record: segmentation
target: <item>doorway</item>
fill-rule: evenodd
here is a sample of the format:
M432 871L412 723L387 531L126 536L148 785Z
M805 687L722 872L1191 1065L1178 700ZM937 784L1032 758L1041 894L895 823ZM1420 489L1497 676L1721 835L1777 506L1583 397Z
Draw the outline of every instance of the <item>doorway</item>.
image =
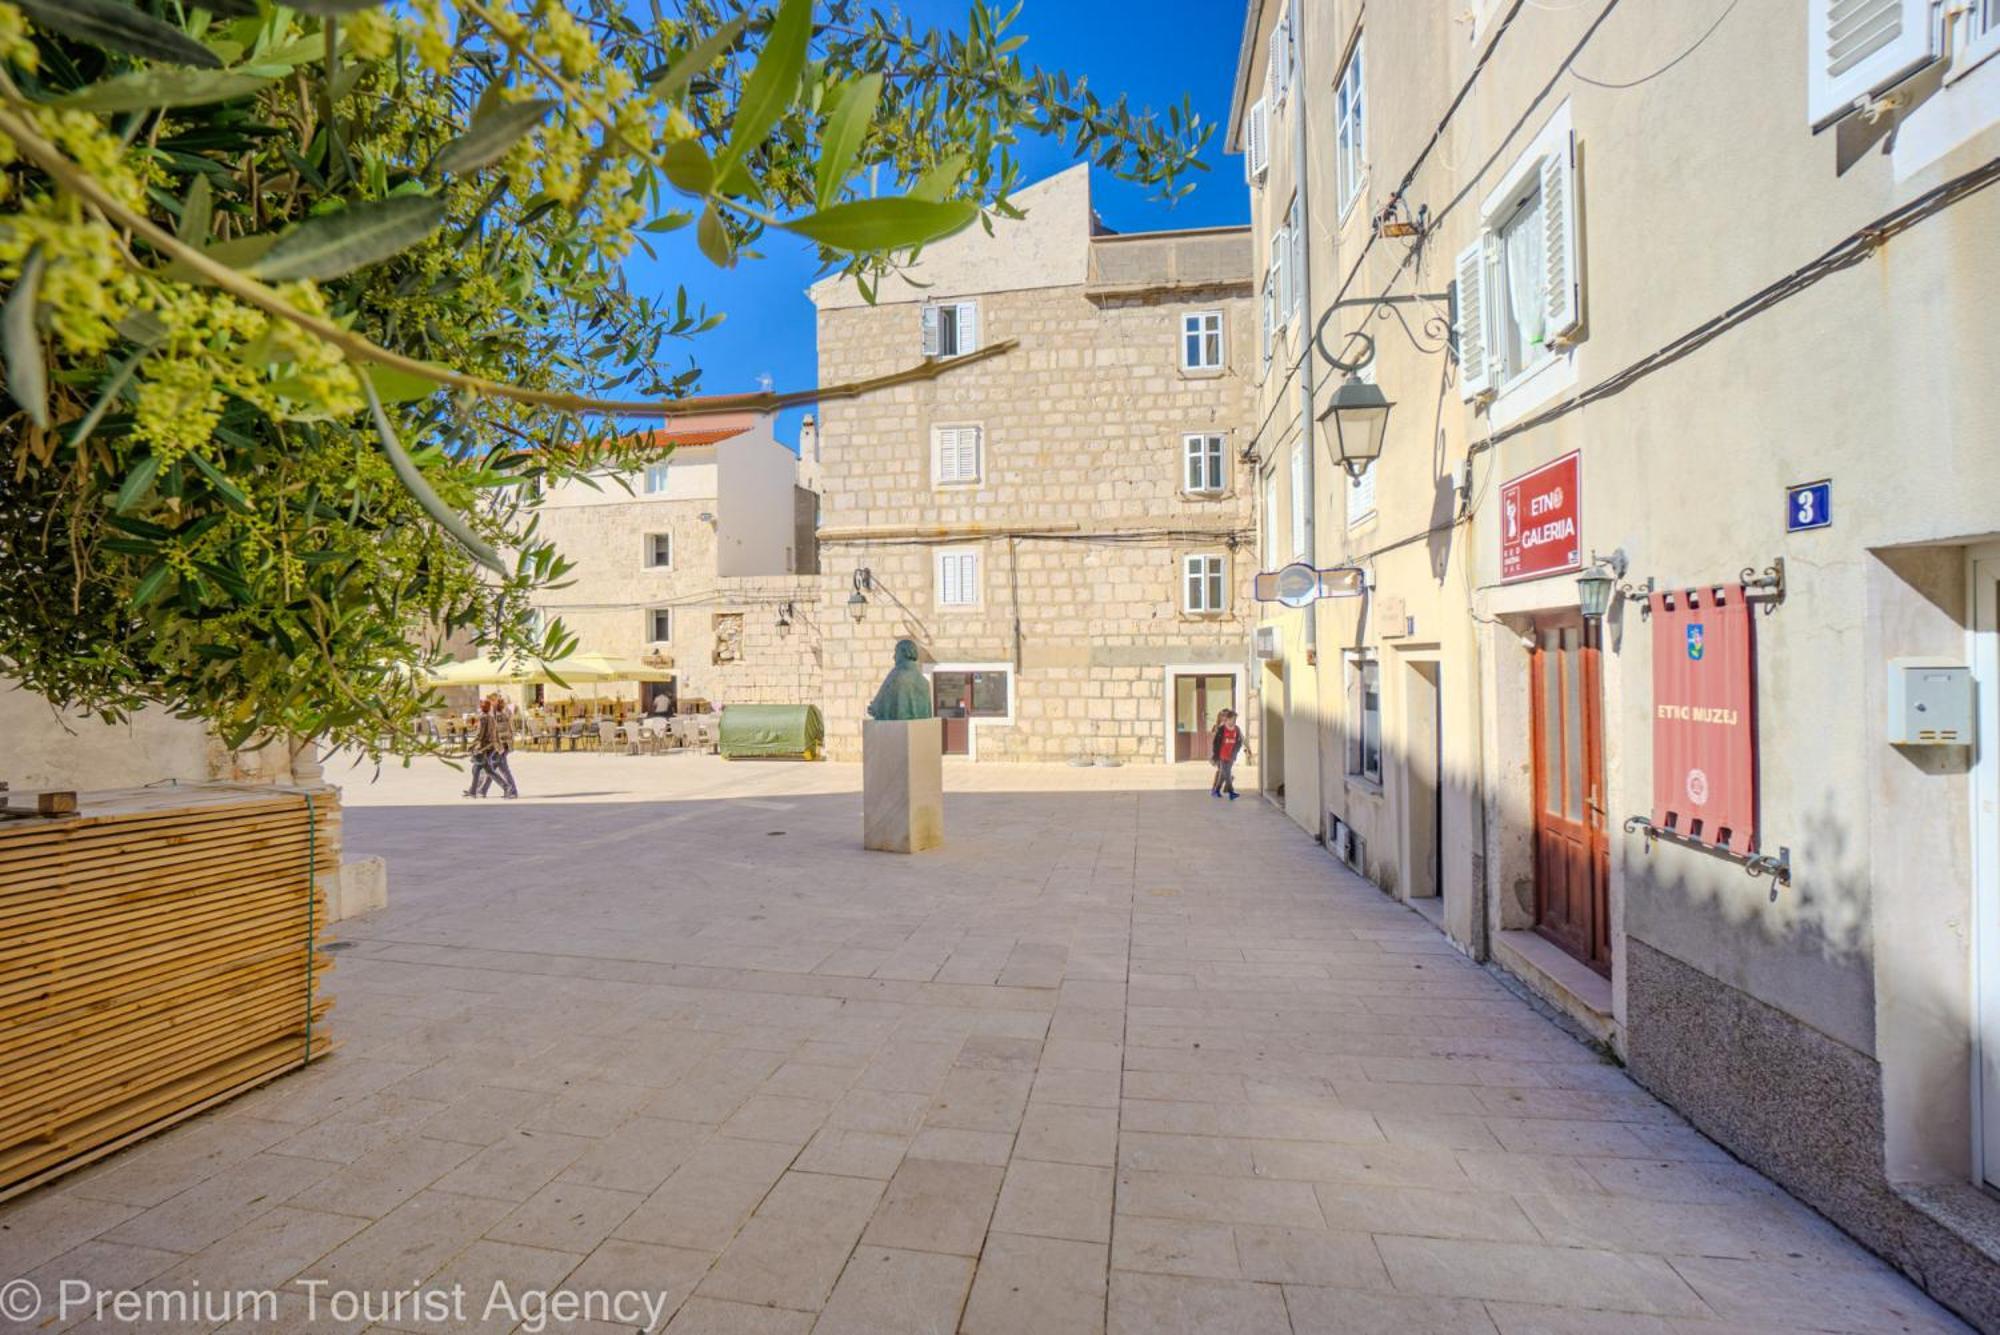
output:
M1285 791L1285 757L1284 742L1287 690L1282 661L1273 660L1266 663L1260 691L1262 706L1262 726L1259 733L1260 787L1265 794L1282 804Z
M1174 707L1174 759L1176 763L1194 761L1206 762L1209 758L1209 740L1223 710L1236 708L1235 678L1232 674L1180 673L1173 677Z
M1531 675L1535 869L1535 931L1607 978L1611 968L1608 892L1608 848L1603 789L1603 730L1599 649L1594 636L1580 619L1536 623Z
M1978 698L1974 737L1973 835L1976 965L1975 1047L1979 1069L1977 1090L1981 1175L1986 1183L2000 1187L2000 546L1974 550L1972 565L1972 669Z
M1442 751L1440 664L1435 661L1411 661L1406 691L1408 758L1405 770L1409 871L1407 896L1414 899L1441 895L1442 804L1441 799Z
M973 722L980 719L1006 720L1011 717L1010 673L1003 668L989 669L940 667L932 673L934 712L941 721L944 754L976 758Z

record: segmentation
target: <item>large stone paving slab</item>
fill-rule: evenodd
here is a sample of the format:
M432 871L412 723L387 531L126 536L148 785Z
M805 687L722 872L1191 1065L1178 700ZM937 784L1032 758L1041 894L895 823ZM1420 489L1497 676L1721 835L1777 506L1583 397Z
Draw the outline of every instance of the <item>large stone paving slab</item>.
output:
M574 1330L798 1332L1540 1332L1941 1331L1961 1328L1897 1274L1709 1142L1254 798L1228 805L1207 798L1203 771L966 767L947 771L947 846L916 858L862 852L855 767L727 764L709 757L518 756L521 802L458 800L461 777L437 765L347 775L349 854L389 857L391 908L340 927L334 1057L0 1210L0 1281L22 1275L41 1291L276 1291L270 1310L105 1323L120 1330L507 1330L518 1314L488 1307L495 1282L584 1304L630 1290L652 1305L580 1311ZM0 1330L90 1328L88 1305L0 1319ZM386 1298L457 1287L467 1310L444 1315ZM379 1309L333 1313L327 1294L365 1289Z

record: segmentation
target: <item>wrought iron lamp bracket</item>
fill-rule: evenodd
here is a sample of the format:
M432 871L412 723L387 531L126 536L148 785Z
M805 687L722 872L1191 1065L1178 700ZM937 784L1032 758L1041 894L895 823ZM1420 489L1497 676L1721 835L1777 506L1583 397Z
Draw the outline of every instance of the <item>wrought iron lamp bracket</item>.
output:
M1775 855L1760 853L1740 853L1699 842L1668 828L1657 825L1647 817L1635 815L1622 822L1625 833L1639 833L1644 836L1646 853L1650 855L1656 842L1662 840L1707 853L1738 864L1752 878L1771 877L1770 901L1777 902L1779 887L1789 887L1792 882L1789 846L1780 846Z
M1314 331L1314 344L1324 362L1334 370L1349 374L1358 373L1373 361L1377 343L1373 336L1361 330L1355 330L1346 337L1348 345L1359 339L1364 346L1359 355L1349 360L1335 356L1326 343L1327 329L1335 313L1345 309L1368 308L1371 312L1380 309L1395 316L1414 347L1425 352L1440 350L1424 347L1396 307L1411 304L1445 302L1449 309L1446 315L1432 315L1423 323L1423 332L1429 337L1442 340L1442 350L1455 359L1456 286L1443 292L1352 298L1334 302L1321 314Z

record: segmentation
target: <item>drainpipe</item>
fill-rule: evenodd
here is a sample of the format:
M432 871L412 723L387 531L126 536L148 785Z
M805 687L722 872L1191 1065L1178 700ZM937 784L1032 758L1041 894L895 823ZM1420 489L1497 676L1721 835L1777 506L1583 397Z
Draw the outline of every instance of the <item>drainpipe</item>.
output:
M1311 160L1308 154L1307 80L1304 76L1305 43L1302 22L1306 5L1290 3L1294 50L1298 55L1293 91L1295 186L1299 203L1299 224L1303 239L1297 250L1300 260L1297 277L1302 336L1307 342L1298 380L1300 448L1305 452L1304 479L1308 504L1304 507L1307 558L1317 569L1321 564L1316 535L1316 462L1313 436L1315 385L1315 351L1310 342L1314 308L1310 275L1311 204L1308 186ZM1316 646L1317 601L1308 608L1305 639L1309 648Z

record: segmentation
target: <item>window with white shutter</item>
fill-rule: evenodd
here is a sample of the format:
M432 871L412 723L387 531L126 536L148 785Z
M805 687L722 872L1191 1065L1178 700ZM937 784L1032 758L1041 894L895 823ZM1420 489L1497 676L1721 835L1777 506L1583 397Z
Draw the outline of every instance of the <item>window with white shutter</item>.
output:
M1275 569L1280 563L1280 555L1282 548L1279 532L1280 517L1278 475L1274 469L1263 476L1263 528L1261 549L1265 568Z
M982 481L982 429L975 425L933 427L933 485L968 485Z
M1221 555L1202 554L1185 556L1183 566L1183 612L1192 615L1215 615L1227 612L1227 558Z
M672 641L672 609L664 607L646 609L647 643L652 644L664 644Z
M1291 23L1288 15L1281 18L1271 35L1270 41L1267 80L1271 90L1271 97L1274 103L1282 104L1289 90L1291 73Z
M1263 370L1268 373L1273 358L1276 323L1276 299L1274 289L1274 274L1267 270L1261 292L1261 360Z
M1260 98L1252 104L1246 117L1244 134L1246 179L1254 184L1263 180L1268 170L1269 156L1268 133L1268 104L1264 98Z
M980 556L976 549L944 548L936 553L936 601L939 607L973 607L981 603Z
M925 304L923 315L924 356L954 357L966 355L978 349L978 318L977 303L970 301Z
M1344 216L1361 193L1365 169L1363 61L1361 40L1357 38L1350 58L1336 88L1336 183L1340 214Z
M1455 338L1460 366L1461 397L1470 402L1492 391L1492 381L1488 361L1486 326L1486 241L1483 233L1458 253L1455 264L1456 286L1456 320Z
M1583 277L1579 264L1579 197L1576 169L1576 141L1566 103L1509 169L1481 205L1481 234L1456 257L1457 343L1461 367L1461 394L1468 400L1487 394L1501 395L1554 361L1574 341L1584 319Z
M1968 0L1967 9L1957 17L1957 30L1953 39L1951 80L1962 77L1983 62L2000 52L2000 0Z
M1934 58L1933 0L1807 0L1808 118L1815 129L1840 118L1860 101L1882 91Z
M644 489L647 494L656 494L665 492L668 488L671 469L671 463L664 463L649 464L645 470L644 479Z
M672 567L672 533L656 532L645 534L644 563L648 569L667 569Z
M1307 478L1307 459L1304 439L1296 439L1293 445L1290 464L1291 500L1291 534L1294 559L1308 559L1308 520L1310 499Z
M1286 230L1289 247L1289 264L1291 299L1287 307L1287 319L1304 314L1303 309L1306 270L1305 265L1306 236L1302 220L1302 201L1295 193L1288 210Z
M1291 290L1290 259L1291 248L1287 231L1282 227L1272 234L1271 245L1271 270L1274 296L1276 301L1277 324L1280 328L1288 325L1292 303Z
M1227 470L1225 438L1218 434L1190 434L1183 437L1183 487L1186 492L1197 494L1220 494L1226 490Z

